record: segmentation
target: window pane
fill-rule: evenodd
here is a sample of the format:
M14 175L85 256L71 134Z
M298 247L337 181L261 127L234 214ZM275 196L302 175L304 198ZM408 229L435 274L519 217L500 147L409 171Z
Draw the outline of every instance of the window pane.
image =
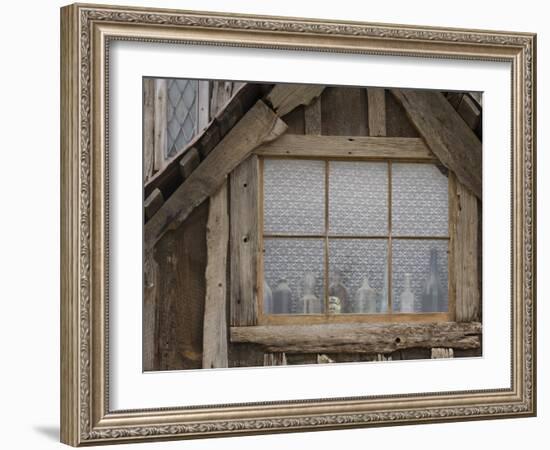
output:
M322 313L324 309L324 241L320 239L284 239L280 238L272 239L265 238L264 243L264 310L266 314L287 314Z
M448 180L434 164L413 164L393 163L392 168L392 235L397 236L448 236Z
M388 303L387 294L388 287L387 266L387 241L383 239L331 239L329 243L329 270L330 274L329 295L340 299L342 313L377 313L386 312ZM338 303L334 298L332 303Z
M388 235L388 163L355 162L334 162L330 161L329 194L329 213L330 233L348 235L375 235Z
M169 79L167 82L167 100L166 104L167 122L167 152L166 156L170 157L187 145L193 138L197 130L197 110L198 80L176 79Z
M323 234L325 227L324 219L325 215L325 161L281 160L265 159L264 164L264 233L299 234Z
M392 303L394 312L448 312L448 240L417 240L393 239L392 244Z

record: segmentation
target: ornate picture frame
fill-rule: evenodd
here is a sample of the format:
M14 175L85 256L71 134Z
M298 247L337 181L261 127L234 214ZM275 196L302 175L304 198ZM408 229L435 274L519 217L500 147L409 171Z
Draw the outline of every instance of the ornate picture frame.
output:
M61 415L61 441L73 446L167 439L178 439L391 425L532 416L536 415L536 185L536 142L535 99L536 75L536 38L535 34L317 20L75 4L61 9ZM149 409L115 410L110 406L109 366L109 195L109 68L110 46L115 40L170 44L182 43L220 46L445 59L506 62L511 65L511 230L511 337L510 386L506 388L461 391L414 393L379 396L276 401Z

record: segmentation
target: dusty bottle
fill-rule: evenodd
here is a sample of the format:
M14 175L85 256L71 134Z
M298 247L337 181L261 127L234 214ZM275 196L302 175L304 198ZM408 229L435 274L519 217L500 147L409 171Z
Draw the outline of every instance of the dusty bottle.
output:
M437 253L437 249L433 248L432 247L430 255L430 263L429 274L426 280L423 291L422 302L423 311L428 312L437 312L441 310L443 299L443 291L439 279L439 271Z
M410 274L406 273L404 281L404 287L403 291L400 296L401 312L414 312L414 294L411 290L410 283Z
M311 314L316 314L321 313L321 304L320 299L316 297L314 291L315 291L316 279L315 275L312 273L306 273L304 277L303 286L303 294L301 298L297 304L296 313Z
M368 278L365 278L362 285L358 290L356 294L355 301L355 312L360 313L376 313L377 309L377 291L370 286Z
M272 295L273 305L273 314L290 314L292 311L292 292L290 288L286 279L280 279Z
M263 289L263 300L264 310L265 314L269 314L273 313L273 294L271 289L266 280L264 278Z
M341 280L341 273L337 270L333 275L333 280L329 287L329 296L337 298L339 301L340 308L342 313L352 312L349 304L347 288L343 284Z

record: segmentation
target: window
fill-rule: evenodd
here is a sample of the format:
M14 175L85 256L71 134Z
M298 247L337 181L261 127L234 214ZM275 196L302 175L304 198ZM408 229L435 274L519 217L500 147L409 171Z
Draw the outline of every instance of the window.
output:
M263 282L261 299L264 323L290 318L299 321L310 318L319 322L333 320L392 320L429 317L435 320L449 320L448 271L449 231L448 178L435 164L421 162L275 159L265 157L261 162L262 211L261 216L263 258L261 266Z
M199 84L198 80L180 79L168 79L166 83L167 98L166 109L167 142L165 158L169 158L175 155L189 143L196 134L198 126L198 94Z

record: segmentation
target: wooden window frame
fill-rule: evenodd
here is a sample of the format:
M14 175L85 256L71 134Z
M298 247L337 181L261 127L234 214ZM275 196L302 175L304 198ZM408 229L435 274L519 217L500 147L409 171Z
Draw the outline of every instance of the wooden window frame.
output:
M450 209L456 205L451 198L451 191L452 176L448 174L447 192L449 197L448 210L448 236L393 236L395 238L407 240L446 240L448 244L448 260L447 264L448 278L447 288L448 292L448 307L446 312L419 312L407 313L393 312L392 304L392 224L391 220L392 202L392 185L391 168L394 163L439 164L438 160L432 157L412 158L385 157L379 154L358 156L339 153L333 156L325 155L272 155L268 153L258 156L258 196L257 207L258 240L259 252L257 264L257 307L258 325L310 325L343 323L347 324L360 323L401 323L405 322L416 323L453 322L455 318L455 291L451 288L455 285L454 274L451 270L453 258L452 232L456 228L453 220L457 215ZM383 236L329 234L328 223L329 215L327 198L325 198L325 226L324 233L311 235L264 233L264 163L266 159L303 160L325 161L325 197L329 195L328 187L329 167L331 161L369 162L385 162L388 166L388 234ZM266 314L263 301L264 257L263 258L264 238L280 238L299 239L300 237L324 239L324 255L324 312L315 314ZM329 314L327 308L329 282L328 239L384 239L388 244L388 308L386 313L351 313ZM404 155L407 155L407 144L402 144Z

